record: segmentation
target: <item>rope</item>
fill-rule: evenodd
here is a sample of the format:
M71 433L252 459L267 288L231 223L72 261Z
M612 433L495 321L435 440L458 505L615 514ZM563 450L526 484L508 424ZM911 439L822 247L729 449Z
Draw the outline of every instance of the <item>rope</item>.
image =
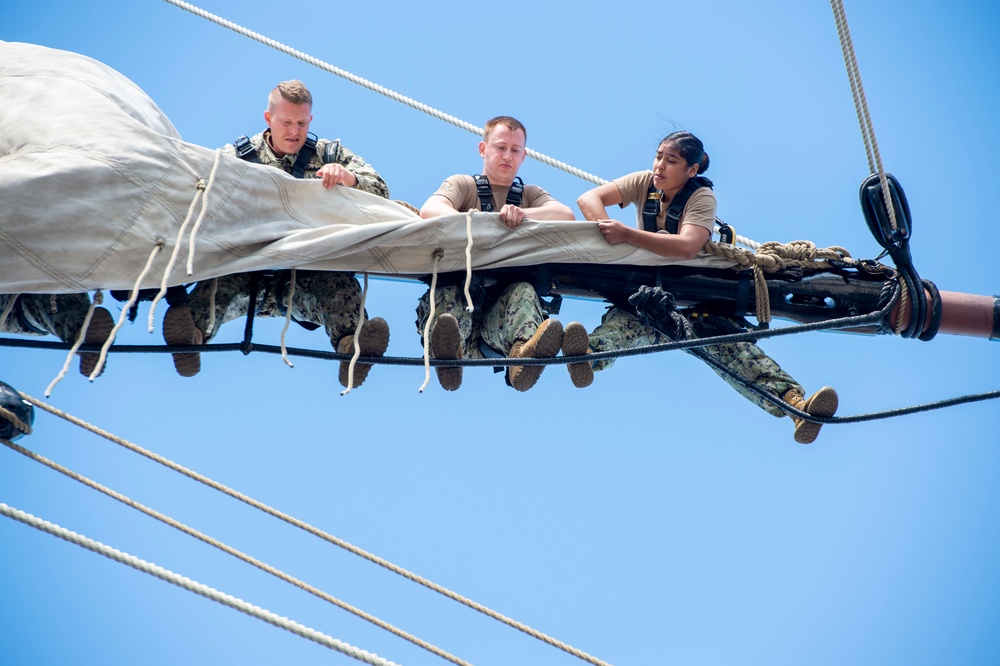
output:
M262 503L224 485L110 433L25 394L19 393L25 400L69 422L84 428L110 441L248 505L371 562L505 624L541 641L597 666L608 666L605 662L534 629L503 615L448 589L368 552L300 520Z
M466 300L466 311L471 313L475 310L472 300L470 288L472 277L472 258L471 253L473 245L472 218L472 213L479 211L474 209L466 212L466 224L467 242L465 250L466 268L466 272L464 284L464 293Z
M76 352L82 344L96 307L96 302L91 302L86 314L80 330L66 357L63 365L56 377L49 384L45 391L45 396L49 397L55 386L64 378L68 371Z
M422 112L480 136L484 136L484 130L479 127L386 88L255 32L180 0L165 0L166 2L219 25L314 66ZM525 153L534 159L596 184L602 184L606 181L579 169L528 148Z
M220 148L215 151L214 162L209 177L208 182L202 194L202 206L198 217L193 227L190 235L188 256L186 268L187 275L192 275L194 271L193 266L194 256L196 244L196 237L206 213L208 196L213 185L222 152Z
M296 284L296 268L290 269L289 292L286 304L285 322L280 335L281 354L284 361L290 368L294 368L294 364L289 360L286 345L286 334L290 326L293 300ZM249 312L247 316L253 316Z
M831 5L834 15L846 68L853 97L868 161L870 172L878 174L884 199L887 205L890 224L893 230L897 230L897 222L888 183L882 162L858 65L842 0L831 0Z
M216 297L218 289L219 279L218 277L212 279L210 288L209 299L209 312L210 310L209 320L206 327L207 329L204 334L206 340L214 334L216 319Z
M152 300L148 318L148 329L151 334L154 329L154 322L155 308L167 290L167 284L183 243L184 235L191 220L198 201L202 199L207 186L204 180L199 178L195 186L195 193L191 200L185 217L177 232L177 239L162 275L160 289Z
M389 632L456 664L468 666L466 662L432 645L365 612L232 547L140 503L26 448L0 437L0 442L9 448L70 478L174 528L245 562L359 617Z
M347 387L339 394L342 396L347 395L352 389L354 385L354 375L356 364L361 352L360 347L360 335L365 322L365 304L368 290L369 276L365 271L359 311L358 323L353 336L353 354L350 359L348 370L348 382Z
M421 394L430 382L430 356L429 352L430 342L430 331L436 315L436 287L438 275L438 265L443 255L443 250L437 247L432 254L433 259L431 283L429 290L429 313L423 329L423 354L425 373L425 378L418 390Z
M843 266L857 266L858 262L852 259L850 253L844 248L837 246L820 249L812 241L798 240L787 243L772 241L759 244L754 252L725 243L707 242L704 248L707 252L733 261L743 268L752 268L754 277L756 309L756 318L763 323L769 323L772 319L768 292L764 272L776 272L788 269L800 269L804 273L815 273Z
M31 426L18 417L15 413L9 410L4 407L0 406L0 415L6 420L11 423L14 427L25 435L29 435L33 432Z
M125 321L128 312L138 302L139 287L152 268L153 262L165 245L164 239L159 238L154 245L141 272L134 283L128 300L111 332L102 346L98 362L89 378L92 382L102 372L106 361L108 351ZM152 332L152 311L151 309L149 331ZM50 393L46 393L47 398Z
M0 514L77 545L116 561L256 618L373 666L395 666L394 662L388 661L372 653L362 650L303 625L161 567L128 554L7 505L0 502Z

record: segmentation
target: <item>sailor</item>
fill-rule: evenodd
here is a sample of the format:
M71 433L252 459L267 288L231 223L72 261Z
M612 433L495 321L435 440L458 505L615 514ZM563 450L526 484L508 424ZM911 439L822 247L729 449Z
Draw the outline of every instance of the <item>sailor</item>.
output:
M7 316L0 321L0 332L30 335L53 335L64 342L74 344L80 335L91 301L87 293L72 293L68 294L0 294L0 313L6 312ZM81 343L89 345L104 345L114 326L114 320L106 308L97 306ZM79 371L85 376L91 376L99 361L99 352L82 352L80 358Z
M716 219L716 198L709 180L701 176L709 167L709 158L700 140L689 132L678 131L670 134L658 144L651 171L635 172L589 190L578 198L577 203L584 218L597 222L600 232L609 244L627 243L663 256L684 259L694 258L711 237ZM828 417L835 415L839 397L833 388L824 387L807 399L803 388L755 344L740 342L702 347L707 353L733 372L780 397L789 404L813 416ZM627 349L668 341L667 336L640 321L634 313L612 305L600 324L589 336L589 349L597 352L618 349ZM706 337L743 331L734 320L701 307L686 313L696 337ZM784 412L720 371L719 375L748 399L775 416L784 416ZM623 208L631 204L637 208L637 228L609 218L605 208L615 205ZM821 425L795 418L795 442L810 444L818 435ZM614 360L604 360L593 363L594 371L610 367Z
M223 147L222 152L252 162L278 168L298 178L320 179L324 188L350 187L388 198L388 185L370 164L335 140L317 139L308 132L312 117L312 95L300 80L280 82L270 93L264 116L267 129L249 138L244 136ZM222 323L247 315L251 291L255 297L257 316L284 317L290 285L288 270L260 274L238 274L198 283L184 302L171 306L164 317L163 332L165 341L171 345L205 344L213 337ZM359 319L365 319L359 337L361 356L377 357L385 353L389 339L389 327L383 318L368 319L361 307L361 289L353 272L297 271L291 315L294 320L309 329L324 327L333 347L341 354L353 354L354 335ZM182 376L194 376L200 369L200 355L196 353L174 353L175 370ZM372 365L356 364L353 385L361 386ZM339 381L347 387L349 362L340 363ZM214 302L215 325L209 330L212 302Z
M435 318L430 333L430 355L437 359L483 358L484 356L518 358L545 358L557 355L563 343L563 327L558 320L547 318L533 285L525 282L485 287L474 274L473 296L474 314L467 311L461 284L439 285L435 292ZM458 174L448 177L420 208L421 218L430 218L475 210L497 213L498 222L513 231L526 217L535 220L573 220L573 212L538 185L524 185L517 173L525 157L526 129L521 122L511 116L498 116L486 122L483 140L479 142L479 153L483 160L482 174ZM508 367L507 383L518 391L527 391L535 385L545 367L540 365ZM462 367L435 367L439 382L445 390L456 391L462 384ZM417 328L421 336L430 313L430 290L420 298L417 310ZM567 332L576 331L575 339L582 342L581 354L586 351L586 330L578 323L567 327Z

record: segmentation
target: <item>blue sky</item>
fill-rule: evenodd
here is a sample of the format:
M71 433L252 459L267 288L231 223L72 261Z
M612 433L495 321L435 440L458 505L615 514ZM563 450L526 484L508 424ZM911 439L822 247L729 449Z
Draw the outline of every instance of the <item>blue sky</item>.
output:
M75 372L56 387L50 403L613 664L985 664L1000 661L999 408L989 401L895 419L825 427L815 445L796 445L789 419L774 419L742 399L696 359L678 352L622 359L586 390L574 390L563 367L548 368L533 391L517 394L487 369L470 369L460 392L447 394L434 383L421 395L422 368L379 366L363 387L342 398L333 363L300 358L290 370L274 355L205 354L199 377L180 379L164 355L112 355L106 374L91 384ZM658 139L678 127L699 134L711 155L720 216L750 238L844 246L857 258L878 255L856 200L867 165L830 6L823 2L632 3L622 17L595 3L495 7L462 3L276 3L204 0L199 7L479 126L496 114L516 115L528 126L528 147L607 179L649 167ZM377 167L396 197L419 206L448 174L478 171L477 137L162 2L56 2L0 6L0 37L91 55L131 78L157 102L187 141L212 148L262 129L266 94L279 79L302 78L315 94L313 131L342 142ZM995 216L1000 9L992 2L883 2L845 6L883 160L905 188L914 217L912 252L917 270L945 291L1000 294L993 255ZM0 638L5 664L355 663L322 647L8 519L0 521ZM294 575L473 664L571 664L578 660L42 412L25 446ZM405 665L445 661L5 449L0 452L0 500ZM763 347L810 391L829 383L838 389L844 416L998 389L996 343L951 335L923 341L814 332L765 341ZM392 356L419 356L414 310L420 286L378 279L372 282L367 310L390 321ZM58 352L0 348L0 379L39 399L64 360ZM571 206L591 184L529 159L520 174ZM594 327L604 309L596 302L572 300L559 317ZM145 311L121 336L130 345L160 342L144 328ZM322 335L292 330L289 345L327 349ZM259 321L256 340L276 344L282 322ZM216 341L240 340L243 325L233 322Z

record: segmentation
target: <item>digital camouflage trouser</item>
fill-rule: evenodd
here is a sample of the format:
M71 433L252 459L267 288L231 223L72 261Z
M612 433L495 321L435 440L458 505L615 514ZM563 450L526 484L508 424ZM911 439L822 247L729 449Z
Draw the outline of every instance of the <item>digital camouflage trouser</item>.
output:
M805 395L804 389L756 344L745 342L738 342L707 346L700 348L731 371L780 397L793 388ZM652 327L645 325L634 315L612 306L602 319L602 323L589 336L591 350L596 352L620 349L631 349L647 345L668 342L669 338ZM758 396L728 376L712 367L716 372L740 394L772 415L780 417L786 415L781 410ZM688 317L695 335L700 338L726 334L732 331L722 330L703 318ZM611 359L594 362L595 371L602 370L611 366L615 360Z
M472 313L467 312L464 294L461 286L448 286L436 289L435 298L435 317L445 313L452 314L458 320L462 343L462 350L465 358L483 358L479 345L481 341L507 357L515 342L527 342L545 318L535 289L528 282L518 282L506 288L494 302L489 302ZM428 289L418 302L416 327L421 338L430 312L430 293Z
M341 337L354 334L361 311L361 292L359 283L352 273L296 270L295 291L292 300L291 317L297 322L324 327L335 349ZM199 282L186 299L195 324L204 334L204 343L212 339L222 324L247 315L254 274L244 273ZM256 274L256 316L284 317L290 283L290 271L280 271L275 274ZM214 297L215 313L214 329L208 330L211 312L210 306L213 281L216 285Z
M76 293L72 294L38 294L0 295L0 312L4 311L13 298L18 299L3 325L0 332L33 335L54 335L65 342L74 342L81 329L91 302L88 293Z

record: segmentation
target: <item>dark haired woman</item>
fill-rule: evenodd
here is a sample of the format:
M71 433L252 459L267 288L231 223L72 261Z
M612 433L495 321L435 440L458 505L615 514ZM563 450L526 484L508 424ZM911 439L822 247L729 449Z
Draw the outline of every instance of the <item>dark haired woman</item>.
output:
M687 132L673 132L659 143L651 170L632 173L590 190L579 197L577 203L584 217L597 222L600 231L609 244L627 243L666 257L685 259L694 258L711 237L716 219L716 199L709 180L699 175L708 170L709 158L700 139ZM804 389L757 346L751 343L742 342L708 346L701 348L733 372L782 398L787 403L815 416L834 416L839 398L833 388L825 387L806 400ZM668 341L667 336L641 322L634 314L613 306L604 315L601 325L589 335L589 348L594 351L625 349ZM736 332L738 324L724 317L691 311L687 316L697 337L706 337ZM638 226L632 227L608 218L606 207L636 205ZM775 416L784 416L784 412L747 389L727 375L718 373L745 397ZM810 443L817 438L821 424L795 419L795 442ZM672 201L687 199L678 216L668 214ZM612 359L594 363L594 371L611 366ZM582 374L578 368L570 372L574 379Z

